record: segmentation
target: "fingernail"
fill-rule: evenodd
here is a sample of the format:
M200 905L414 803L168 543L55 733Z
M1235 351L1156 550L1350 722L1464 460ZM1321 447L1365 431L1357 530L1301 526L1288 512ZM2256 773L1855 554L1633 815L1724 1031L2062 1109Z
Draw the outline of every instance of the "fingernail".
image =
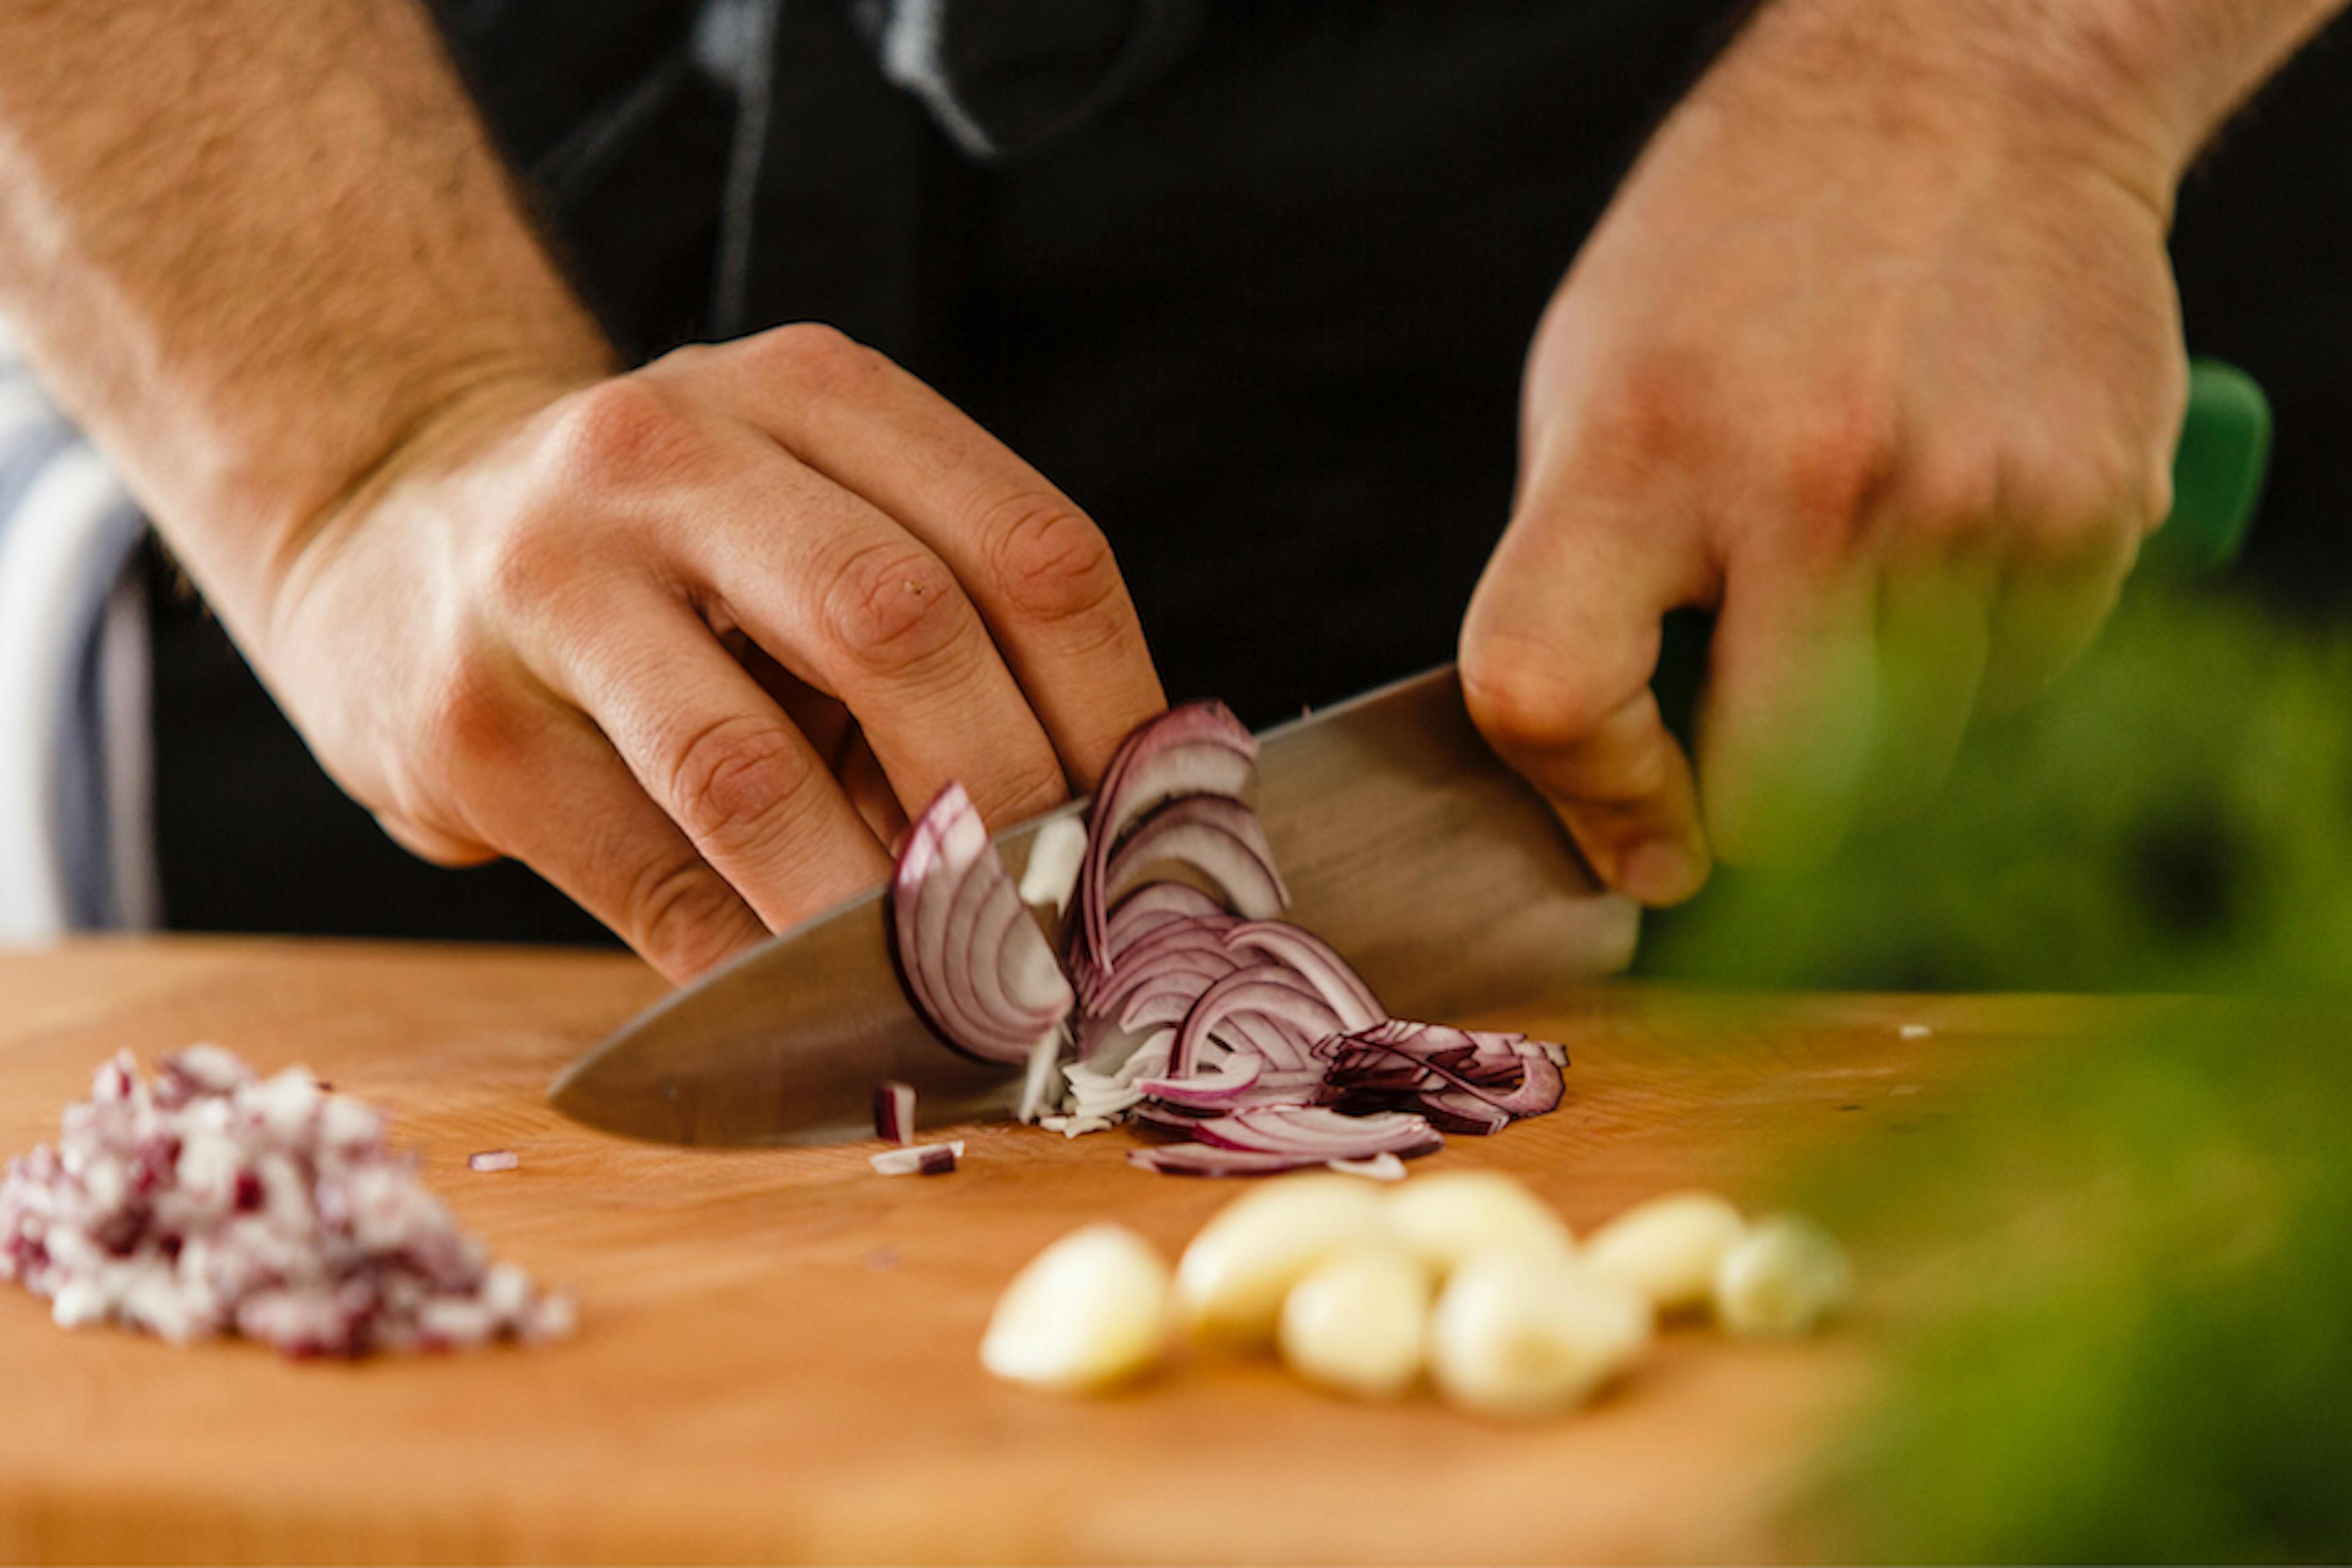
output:
M1694 895L1706 879L1709 868L1705 857L1680 841L1670 838L1654 838L1637 843L1620 858L1616 885L1619 890L1645 904L1659 906L1679 903Z

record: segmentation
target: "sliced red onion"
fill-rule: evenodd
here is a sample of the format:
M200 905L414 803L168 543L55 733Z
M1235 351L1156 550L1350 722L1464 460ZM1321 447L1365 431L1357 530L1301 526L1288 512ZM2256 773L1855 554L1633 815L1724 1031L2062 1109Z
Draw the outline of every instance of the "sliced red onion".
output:
M873 1097L873 1120L877 1137L885 1142L901 1145L911 1144L914 1136L916 1091L910 1085L894 1080L886 1080L877 1085Z
M1147 1079L1136 1086L1144 1095L1176 1105L1202 1108L1215 1108L1231 1104L1241 1093L1255 1085L1265 1067L1265 1058L1255 1052L1234 1050L1213 1069L1181 1077Z
M1331 1065L1326 1096L1344 1100L1351 1093L1418 1093L1442 1106L1455 1119L1484 1122L1488 1119L1460 1104L1465 1098L1485 1102L1507 1120L1549 1112L1559 1104L1565 1083L1549 1051L1522 1036L1471 1031L1404 1020L1390 1020L1373 1027L1331 1037L1317 1048Z
M957 1169L965 1147L963 1141L957 1140L941 1143L893 1149L868 1155L869 1163L877 1173L885 1175L921 1174L929 1175L951 1173Z
M1412 1112L1392 1111L1355 1117L1316 1108L1286 1106L1244 1110L1201 1123L1192 1131L1201 1142L1263 1152L1315 1154L1318 1160L1367 1158L1383 1152L1408 1157L1435 1150L1444 1142L1423 1118Z
M415 1160L385 1148L383 1116L360 1100L326 1091L299 1067L260 1080L228 1051L206 1046L166 1057L148 1084L127 1052L98 1069L90 1099L67 1108L58 1142L11 1162L0 1186L0 1279L15 1279L50 1301L54 1320L67 1327L113 1321L182 1342L233 1332L268 1342L289 1355L358 1356L373 1351L464 1348L501 1337L535 1341L568 1333L574 1317L568 1300L538 1292L520 1268L490 1262L422 1183ZM469 1158L473 1170L513 1169L514 1152L493 1149Z
M1336 1015L1321 1001L1309 982L1269 964L1234 972L1212 984L1201 994L1185 1017L1171 1056L1171 1077L1186 1077L1202 1042L1234 1014L1254 1013L1293 1024L1310 1041L1333 1032L1338 1026Z
M1247 773L1237 785L1232 783L1228 763L1209 753L1228 752L1254 771L1257 742L1223 703L1201 701L1181 705L1138 727L1124 742L1105 773L1088 826L1089 853L1079 888L1082 948L1090 959L1098 959L1107 949L1106 910L1118 899L1108 888L1108 861L1121 837L1143 814L1172 797L1181 774L1207 784L1236 798L1247 787ZM1169 753L1184 753L1181 762L1162 762Z
M1420 1092L1412 1099L1418 1113L1435 1127L1445 1132L1479 1136L1495 1134L1509 1124L1513 1117L1489 1102L1457 1088Z
M1131 1164L1160 1173L1213 1177L1265 1175L1314 1167L1329 1163L1324 1157L1310 1153L1274 1153L1230 1149L1200 1143L1176 1143L1133 1150L1126 1156Z
M1392 1019L1347 959L1309 931L1275 918L1288 897L1247 795L1255 781L1255 743L1221 706L1193 703L1139 728L1112 761L1090 816L1061 939L1069 968L1057 965L961 789L943 792L910 829L892 891L892 925L900 964L918 1005L944 1037L974 1055L1025 1066L1021 1114L1073 1135L1118 1120L1177 1132L1189 1142L1138 1152L1136 1163L1178 1173L1236 1174L1352 1161L1386 1180L1398 1160L1439 1147L1442 1130L1483 1133L1558 1106L1565 1051L1521 1036ZM1038 902L1056 902L1072 862L1067 817L1037 835L1024 887Z
M1229 947L1254 951L1282 963L1309 980L1339 1017L1339 1027L1350 1030L1367 1028L1386 1019L1389 1015L1370 989L1338 952L1305 929L1279 921L1253 921L1232 926L1223 934Z
M1248 919L1263 919L1280 913L1288 895L1272 862L1272 855L1255 814L1237 802L1204 795L1173 800L1144 822L1113 855L1103 876L1105 900L1115 900L1141 880L1145 872L1166 863L1192 868L1218 886L1234 909Z
M1157 882L1139 888L1122 900L1109 916L1103 956L1115 962L1134 940L1172 920L1185 920L1196 924L1226 925L1239 922L1208 894L1185 882Z
M1016 888L961 784L950 784L911 826L891 888L891 913L898 963L911 995L944 1038L975 1056L1009 1064L1026 1064L1049 1042L1057 1042L1076 999L1045 936L1026 914ZM960 930L950 920L951 910L963 916Z

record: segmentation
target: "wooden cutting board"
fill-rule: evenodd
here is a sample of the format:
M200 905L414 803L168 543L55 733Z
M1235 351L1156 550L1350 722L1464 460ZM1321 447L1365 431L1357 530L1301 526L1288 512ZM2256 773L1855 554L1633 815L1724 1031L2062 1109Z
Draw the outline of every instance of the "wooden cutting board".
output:
M1075 1403L995 1384L978 1370L974 1348L997 1290L1034 1251L1082 1221L1114 1215L1173 1251L1235 1188L1130 1170L1118 1132L1075 1141L1012 1127L972 1128L965 1168L948 1178L877 1178L859 1147L719 1152L633 1144L562 1121L540 1099L556 1068L661 990L651 973L620 956L341 944L176 941L83 945L0 958L0 1152L44 1142L105 1054L218 1040L266 1070L298 1062L385 1107L464 1224L582 1304L580 1336L557 1347L343 1364L290 1363L242 1343L177 1350L115 1329L61 1332L29 1294L0 1286L0 1560L1547 1561L1773 1557L1790 1549L1775 1519L1818 1436L1869 1382L1870 1314L1822 1342L1758 1349L1679 1330L1618 1394L1574 1419L1511 1428L1461 1416L1425 1398L1372 1408L1325 1398L1263 1363L1199 1360L1120 1398ZM1827 1141L1890 1136L1939 1111L1952 1079L1992 1041L2048 1030L2069 1008L2031 1000L1815 999L1696 1015L1671 994L1627 986L1512 1020L1570 1044L1570 1097L1561 1113L1488 1141L1459 1139L1421 1168L1496 1166L1521 1174L1583 1228L1651 1193L1701 1183L1762 1203L1796 1153ZM473 1173L467 1153L512 1148L520 1170Z

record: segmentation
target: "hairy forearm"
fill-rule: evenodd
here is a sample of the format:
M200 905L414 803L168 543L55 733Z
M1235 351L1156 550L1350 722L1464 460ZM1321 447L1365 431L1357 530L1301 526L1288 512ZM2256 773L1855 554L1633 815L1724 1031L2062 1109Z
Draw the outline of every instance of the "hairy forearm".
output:
M2231 111L2347 0L1776 0L1762 10L1726 61L1732 91L1764 87L1824 113L1849 112L1858 100L1872 102L1864 110L1944 132L1963 126L2088 151L2162 205L2187 163Z
M603 369L608 352L534 236L419 5L404 0L0 0L0 311L52 389L98 437L233 623L265 617L276 574L306 531L436 410L510 381L586 377Z

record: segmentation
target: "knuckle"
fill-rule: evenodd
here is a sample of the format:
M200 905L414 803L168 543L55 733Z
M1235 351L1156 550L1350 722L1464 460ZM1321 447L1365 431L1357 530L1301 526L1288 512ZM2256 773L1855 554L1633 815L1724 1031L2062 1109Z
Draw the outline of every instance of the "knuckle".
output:
M467 652L450 659L428 688L424 731L427 748L426 766L466 778L498 773L516 762L528 742L527 728L501 675L487 660Z
M2134 542L2163 514L2147 511L2149 483L2136 463L2120 450L2079 449L2062 458L2046 459L2021 468L2014 486L2029 552L2058 562L2105 560Z
M1109 544L1097 528L1065 500L1051 495L1033 494L999 503L982 527L988 565L1013 610L1030 619L1053 624L1118 616L1123 586Z
M1059 805L1067 798L1067 784L1057 763L1049 757L1041 762L1026 763L975 790L974 798L987 821L1003 823L1020 822Z
M1822 553L1846 553L1861 542L1901 468L1901 447L1895 420L1884 407L1860 400L1837 405L1803 419L1788 440L1780 462L1781 496L1802 542Z
M1904 479L1904 521L1910 531L1931 542L1955 542L1995 522L2003 507L2001 463L1998 452L1987 446L1958 445L1946 450L1940 457L1914 465Z
M1573 450L1574 465L1583 483L1604 489L1639 490L1664 475L1705 464L1718 443L1702 372L1684 356L1659 353L1633 363L1613 379L1609 396L1597 401L1579 425Z
M870 542L849 555L831 575L823 594L821 615L834 642L861 667L876 674L902 677L918 675L965 644L972 615L951 574L936 557L909 541Z
M788 838L805 810L813 772L811 761L774 725L748 715L730 714L685 737L678 744L669 770L667 795L674 815L690 838L721 855L752 853Z
M775 328L749 342L752 352L775 363L776 368L805 390L836 389L879 370L883 357L835 327L823 322L805 321Z
M550 446L557 482L567 487L603 489L679 481L700 471L711 458L709 440L670 395L646 375L630 375L609 379L575 395L557 417Z
M554 509L530 504L513 517L499 537L488 563L488 599L496 610L522 625L535 624L551 603L579 588L584 579L583 541Z
M1552 747L1585 734L1604 719L1610 706L1594 682L1575 679L1566 663L1522 638L1487 635L1465 641L1459 665L1465 704L1475 726L1493 742L1504 750L1536 750Z
M635 948L666 973L677 978L699 973L727 955L740 932L739 900L729 887L698 860L688 859L681 862L653 862L644 868L624 898L624 933Z

